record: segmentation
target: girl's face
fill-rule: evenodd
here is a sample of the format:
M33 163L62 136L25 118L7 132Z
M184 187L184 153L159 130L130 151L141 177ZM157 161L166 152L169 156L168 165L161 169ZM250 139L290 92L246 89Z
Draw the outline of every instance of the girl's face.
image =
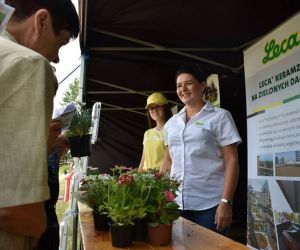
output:
M205 89L205 82L199 82L192 74L186 73L182 73L177 77L176 82L176 87L177 87L176 91L179 98L185 105L193 105L202 103L203 94Z
M152 104L150 105L149 105L148 109L150 116L153 120L157 122L158 121L163 121L165 117L164 112L164 107L162 105Z

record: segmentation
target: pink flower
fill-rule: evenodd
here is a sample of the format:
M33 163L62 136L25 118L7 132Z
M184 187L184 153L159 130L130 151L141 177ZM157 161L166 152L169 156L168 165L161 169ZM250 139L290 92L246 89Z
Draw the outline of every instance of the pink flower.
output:
M168 202L170 202L174 201L175 197L175 194L173 192L169 191L165 191L165 197Z

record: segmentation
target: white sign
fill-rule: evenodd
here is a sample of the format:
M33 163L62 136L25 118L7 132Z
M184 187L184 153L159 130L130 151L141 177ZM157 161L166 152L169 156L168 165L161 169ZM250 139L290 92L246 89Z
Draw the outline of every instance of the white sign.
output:
M246 83L248 146L248 223L247 244L256 249L288 249L287 245L300 246L300 239L293 235L300 235L300 222L299 218L300 206L300 98L300 13L298 13L244 52L245 78Z
M91 127L92 134L91 143L94 144L97 142L98 136L98 132L100 119L101 103L102 102L97 102L93 105L92 114L92 129Z

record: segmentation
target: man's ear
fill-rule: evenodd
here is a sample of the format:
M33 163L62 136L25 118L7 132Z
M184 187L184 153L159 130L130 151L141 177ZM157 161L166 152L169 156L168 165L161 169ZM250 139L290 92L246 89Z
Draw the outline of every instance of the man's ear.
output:
M36 35L39 37L44 32L50 27L48 26L53 24L51 24L51 20L49 12L45 9L39 9L34 15L34 22Z

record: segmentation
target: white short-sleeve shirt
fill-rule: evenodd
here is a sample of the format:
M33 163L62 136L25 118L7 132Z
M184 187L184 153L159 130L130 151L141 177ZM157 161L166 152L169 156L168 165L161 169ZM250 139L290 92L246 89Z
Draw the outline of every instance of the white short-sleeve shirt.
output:
M224 187L224 176L225 166L220 147L236 143L239 144L241 140L231 114L227 111L221 108L214 107L208 102L198 114L194 115L186 124L186 109L185 107L177 114L172 117L164 126L165 138L165 143L168 147L172 161L171 172L171 176L175 176L176 179L181 181L181 191L177 198L177 202L181 209L188 210L202 210L214 207L219 203Z

